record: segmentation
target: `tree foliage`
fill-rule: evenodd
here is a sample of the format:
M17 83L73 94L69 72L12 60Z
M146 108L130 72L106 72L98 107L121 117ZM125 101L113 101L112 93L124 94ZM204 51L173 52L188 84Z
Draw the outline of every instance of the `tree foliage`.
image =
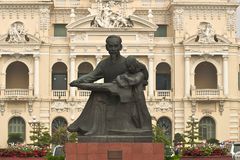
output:
M41 147L41 148L49 146L51 142L51 137L49 133L49 131L42 123L38 122L36 122L32 127L32 131L29 132L33 135L30 136L30 140L33 141L33 145L36 146Z
M24 142L24 138L23 138L21 133L9 133L7 142L8 144L12 143L16 144L19 143L23 143Z
M174 141L173 139L174 145L175 146L179 144L184 144L185 142L184 135L179 133L176 133L174 136Z
M71 133L67 131L67 127L65 126L61 126L59 127L53 132L52 137L52 143L56 145L63 145L67 142L76 142L77 134L78 133Z
M171 144L169 140L165 135L163 131L159 126L155 125L154 124L152 129L153 131L153 142L160 142L165 144L166 145L170 145Z
M187 130L185 132L184 137L187 138L186 144L188 144L192 147L196 144L198 144L198 142L197 142L199 138L199 129L198 125L199 123L197 119L192 116L191 116L189 121L187 123L187 128L186 126Z

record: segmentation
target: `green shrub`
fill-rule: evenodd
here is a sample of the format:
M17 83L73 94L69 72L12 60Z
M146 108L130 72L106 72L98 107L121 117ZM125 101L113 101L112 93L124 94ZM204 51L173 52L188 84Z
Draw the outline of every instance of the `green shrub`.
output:
M24 141L24 140L21 133L10 133L8 136L7 144L8 142L8 144L12 143L16 144L19 143L23 143Z
M55 145L63 145L67 142L76 142L77 137L77 133L75 132L71 133L67 131L67 127L65 126L61 126L59 127L53 132L52 137L52 143Z
M175 146L180 145L178 144L184 145L185 141L186 142L184 138L184 135L180 134L181 133L176 133L174 136L174 141L173 139L174 145Z
M212 139L208 139L206 142L209 144L215 145L213 144L218 145L219 144L219 140L218 140L214 138L210 138Z
M176 155L172 157L165 157L165 160L180 160L180 156L178 155Z
M170 145L171 144L169 140L166 136L163 131L159 126L153 125L152 132L153 130L153 142L160 142L164 144L165 145Z
M63 156L55 156L49 155L45 157L48 159L46 160L65 160L65 157Z

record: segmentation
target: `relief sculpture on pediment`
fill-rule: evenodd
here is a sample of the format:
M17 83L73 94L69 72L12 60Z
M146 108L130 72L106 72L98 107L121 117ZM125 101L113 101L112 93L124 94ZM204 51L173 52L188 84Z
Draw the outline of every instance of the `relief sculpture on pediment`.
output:
M116 28L129 27L133 27L133 23L132 20L123 13L120 3L116 1L108 1L104 3L103 2L102 6L97 14L94 18L91 23L91 27L112 28ZM92 11L89 11L93 13L93 11L94 10L90 9Z
M198 35L197 42L202 43L215 43L216 41L215 33L214 29L213 29L211 24L207 22L201 22L198 28Z
M15 23L11 24L10 30L9 28L8 34L6 40L7 42L12 43L18 43L25 42L29 41L29 39L27 35L27 31L25 30L24 25L22 22L16 21L18 22L13 22Z

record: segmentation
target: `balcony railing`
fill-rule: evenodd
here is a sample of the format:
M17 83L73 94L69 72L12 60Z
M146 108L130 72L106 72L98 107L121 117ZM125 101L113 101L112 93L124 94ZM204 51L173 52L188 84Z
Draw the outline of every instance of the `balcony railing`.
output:
M170 1L168 0L150 0L152 1L141 0L139 4L141 5L141 7L167 7L169 5ZM137 7L139 7L138 5L137 3Z
M209 98L214 97L219 97L223 95L223 93L222 89L193 89L191 90L192 94L192 97L211 97Z
M170 99L172 97L171 90L156 90L155 92L155 96L157 99L161 98L159 99L164 98Z
M68 90L52 90L52 98L55 99L67 99L69 95L68 92Z
M91 91L85 90L77 90L77 94L78 98L83 99L88 99L91 93Z
M79 6L80 2L79 0L54 0L54 6L57 7L75 7Z
M211 96L219 96L220 94L220 93L219 89L196 89L196 96L206 96L204 95Z
M15 97L16 99L16 97L21 98L27 98L33 96L33 89L2 89L1 92L1 96L7 98L11 98Z

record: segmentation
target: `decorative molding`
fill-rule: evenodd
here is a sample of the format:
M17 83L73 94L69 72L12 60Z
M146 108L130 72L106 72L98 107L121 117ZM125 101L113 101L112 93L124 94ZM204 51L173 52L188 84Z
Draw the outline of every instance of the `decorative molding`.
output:
M192 101L191 106L192 104L192 110L191 108L192 114L193 115L195 115L197 109L196 105L197 107L197 105L196 101Z
M48 26L50 23L50 11L48 7L44 6L39 9L40 15L40 30L48 30Z
M219 110L221 116L224 110L224 101L220 101L219 104Z
M68 112L70 107L69 108L69 104L67 102L63 101L56 101L52 103L51 106L51 110L54 112L55 111L59 113L62 112Z
M203 109L202 111L202 115L203 114L207 116L211 115L213 111L209 109Z
M0 104L0 110L2 117L4 115L5 109L5 105L4 101L1 101Z
M235 25L236 21L236 15L234 10L233 9L229 9L225 12L227 12L227 27L228 31L235 31L235 29L236 23Z
M82 33L78 34L71 36L71 43L81 43L82 41L86 41L87 39L87 34L85 33Z
M11 110L12 115L17 116L18 116L22 114L22 110L21 110L13 109L15 110Z
M30 101L28 103L28 110L30 117L32 115L33 109L33 103L34 102Z
M51 109L54 113L54 111L59 113L62 112L68 112L71 110L69 109L74 109L78 112L81 112L85 106L86 102L85 101L81 102L77 102L71 101L68 102L64 101L54 101L54 103L53 101L51 105ZM73 114L76 112L71 113Z
M173 17L174 29L177 30L183 30L183 15L182 15L184 11L183 8L180 8L173 11L174 15Z
M153 111L151 112L160 112L164 113L167 112L171 112L173 109L172 101L171 103L170 101L165 99L161 99L160 101L151 101L147 102L148 106L150 107L147 107L151 110Z
M86 102L78 102L76 103L75 104L75 108L77 112L82 112L85 106Z

